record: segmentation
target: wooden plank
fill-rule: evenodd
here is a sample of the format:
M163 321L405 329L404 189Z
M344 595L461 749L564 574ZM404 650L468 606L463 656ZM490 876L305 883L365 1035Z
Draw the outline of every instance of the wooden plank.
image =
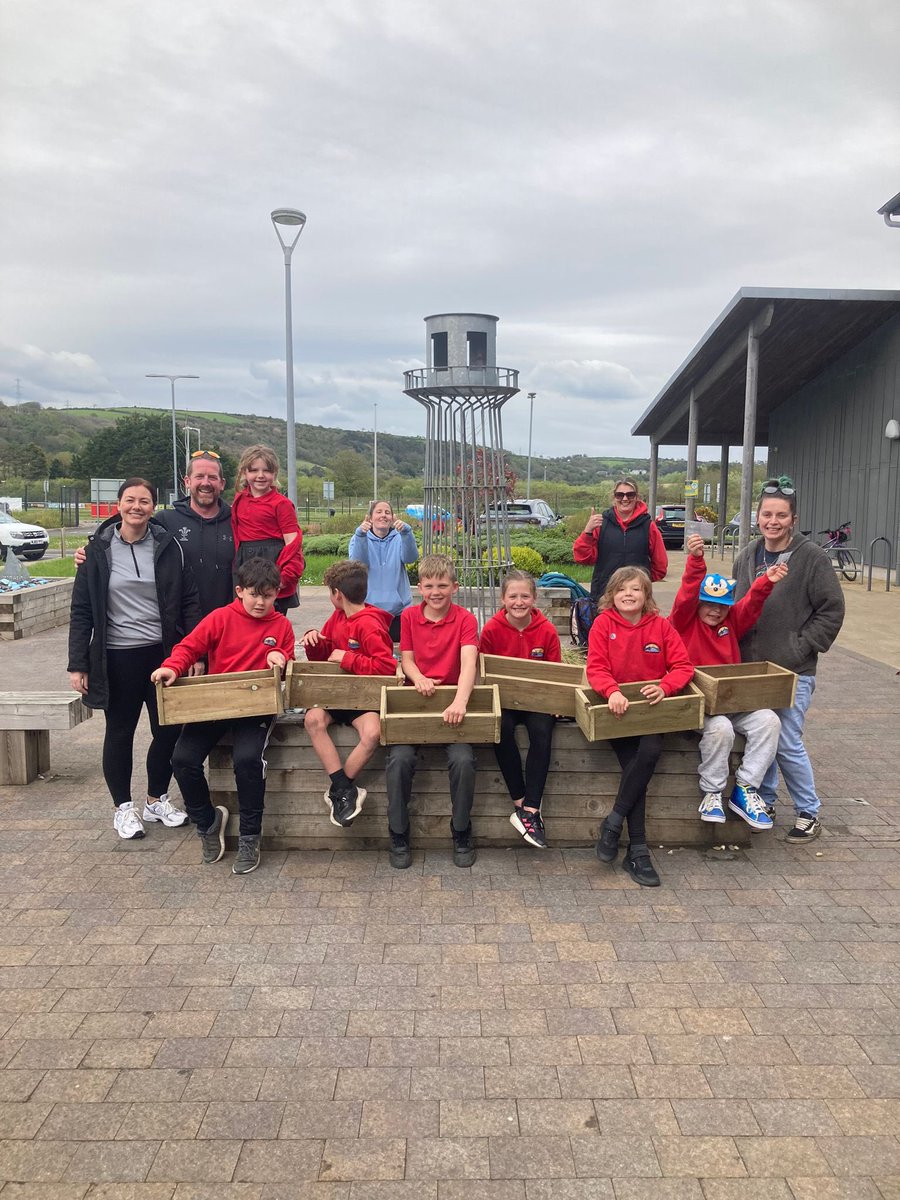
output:
M498 690L495 686L475 686L470 697L465 718L459 725L449 725L443 721L442 714L452 701L457 689L451 686L441 686L430 696L424 696L411 687L383 689L381 703L381 745L410 744L417 745L463 743L483 744L499 742L500 726L500 706Z
M642 698L640 689L653 681L643 681L621 685L620 690L629 702L629 707L620 720L613 716L604 697L590 688L578 689L576 704L576 720L583 734L589 741L606 740L652 733L664 733L675 730L699 729L703 726L704 706L702 692L691 682L681 693L664 699L652 706Z
M798 675L770 661L706 666L695 670L693 681L703 694L706 714L714 715L770 709L787 708L793 706Z
M532 711L568 717L575 717L576 688L586 686L584 668L579 665L545 662L482 654L479 665L481 684L498 686L501 707L523 711Z
M160 724L170 725L279 714L283 712L283 701L280 668L266 670L228 673L190 678L180 678L167 688L157 682L156 691Z
M5 786L27 785L40 774L49 770L50 761L49 750L49 733L45 731L0 731L0 785Z
M356 675L344 672L337 663L292 662L288 664L286 684L286 707L295 708L351 709L380 712L382 688L403 686L402 675Z
M90 718L93 712L83 704L82 697L75 693L43 692L28 693L0 692L0 729L11 730L67 730Z

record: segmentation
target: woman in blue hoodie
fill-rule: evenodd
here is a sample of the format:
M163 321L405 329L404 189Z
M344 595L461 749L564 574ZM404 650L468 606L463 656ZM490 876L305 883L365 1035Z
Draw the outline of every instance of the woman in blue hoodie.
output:
M368 583L367 602L392 614L390 636L394 642L399 640L400 612L412 603L411 591L405 565L418 561L419 550L409 524L395 518L391 503L386 500L375 500L370 505L367 517L356 530L349 543L349 557L366 564L368 568Z

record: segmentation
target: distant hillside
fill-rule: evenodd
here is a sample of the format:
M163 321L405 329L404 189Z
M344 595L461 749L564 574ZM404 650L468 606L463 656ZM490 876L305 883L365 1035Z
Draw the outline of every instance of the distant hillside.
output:
M76 409L42 408L33 401L16 406L0 404L0 445L36 443L51 457L60 455L66 463L95 434L119 418L134 412L169 414L166 408ZM258 442L272 445L283 461L287 451L284 419L250 415L190 411L176 412L178 427L185 423L200 429L200 444L217 444L237 459L245 446ZM372 455L372 432L298 424L296 437L299 472L327 478L330 460L341 450L353 450L368 458ZM543 481L545 466L548 483L590 484L624 471L647 473L648 458L598 457L578 454L554 458L532 458L532 482ZM420 478L424 463L424 438L378 433L380 477ZM686 470L685 460L660 459L660 476ZM507 460L523 481L527 472L527 457L508 453Z

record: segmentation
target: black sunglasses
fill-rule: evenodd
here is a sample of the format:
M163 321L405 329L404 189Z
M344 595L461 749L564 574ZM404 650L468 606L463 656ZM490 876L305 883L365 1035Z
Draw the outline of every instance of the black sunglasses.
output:
M628 492L614 492L614 498L620 500L626 500L634 498L637 496L637 492L633 491Z
M796 495L795 488L778 484L766 484L761 487L760 495L782 495L787 497Z

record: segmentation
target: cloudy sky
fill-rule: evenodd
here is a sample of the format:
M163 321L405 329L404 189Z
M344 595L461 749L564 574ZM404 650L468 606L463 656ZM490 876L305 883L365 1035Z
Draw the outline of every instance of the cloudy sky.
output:
M58 404L165 404L169 384L143 378L146 372L184 372L202 377L179 385L179 402L201 409L284 414L284 265L268 213L279 205L304 209L309 219L293 258L297 419L328 425L370 428L376 402L380 430L422 432L422 410L402 394L402 371L423 362L425 314L472 310L499 315L498 363L520 369L523 392L505 411L505 442L513 451L527 448L527 391L535 391L535 454L647 452L627 430L740 286L900 288L900 234L887 230L875 210L900 189L897 77L900 7L895 0L634 0L455 0L296 0L289 5L265 0L6 0L1 14L0 396Z

